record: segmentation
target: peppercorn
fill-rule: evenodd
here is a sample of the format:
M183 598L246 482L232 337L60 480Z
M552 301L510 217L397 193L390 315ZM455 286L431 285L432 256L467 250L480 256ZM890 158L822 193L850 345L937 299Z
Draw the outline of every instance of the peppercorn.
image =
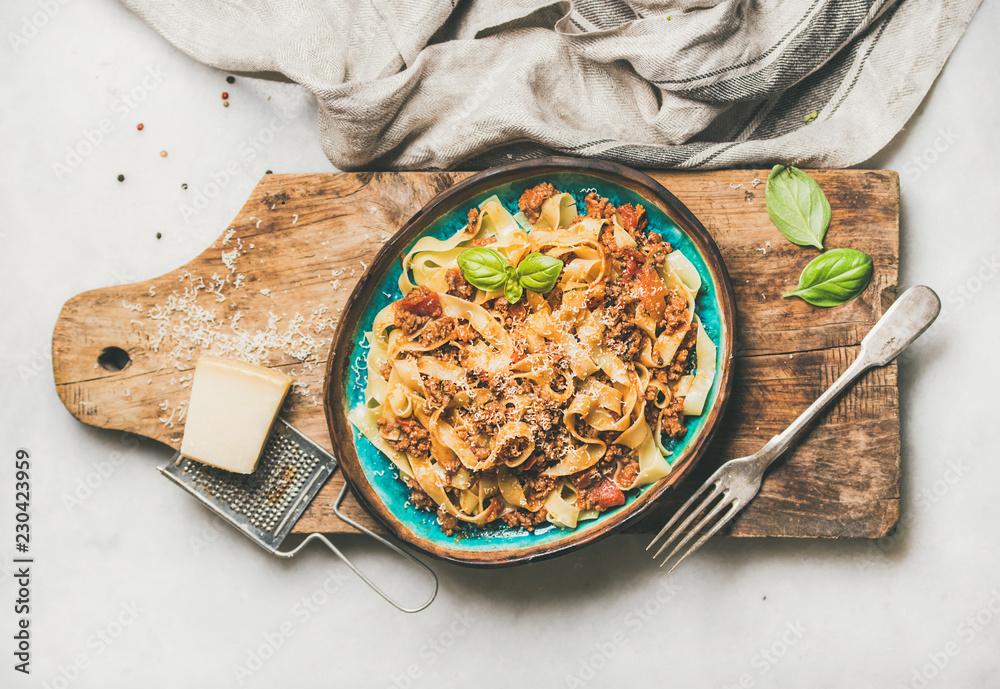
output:
M125 179L124 175L123 174L119 174L117 177L117 178L119 182L123 182Z
M224 107L229 107L230 104L229 101L224 101L223 104Z
M137 126L137 130L142 131L144 128L144 124L142 123L138 123Z
M161 239L162 235L160 232L157 232L156 234L156 238L157 240Z
M229 97L229 96L228 92L222 92L222 94L221 95L223 100L227 100Z
M184 191L185 190L188 188L188 184L186 183L182 183L181 187Z
M162 150L160 153L160 156L163 157L167 157L168 155L167 151L166 150Z
M227 83L231 84L235 82L235 77L233 76L227 76L226 81L228 82Z

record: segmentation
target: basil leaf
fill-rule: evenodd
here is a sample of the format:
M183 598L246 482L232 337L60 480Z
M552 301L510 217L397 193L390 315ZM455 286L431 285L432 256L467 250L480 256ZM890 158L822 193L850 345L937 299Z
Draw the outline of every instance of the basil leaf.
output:
M537 252L533 252L520 261L516 269L517 279L522 287L540 293L548 292L554 287L559 278L564 264L562 260Z
M507 301L511 304L517 303L521 298L523 294L523 288L517 280L508 280L504 286L504 295Z
M474 247L464 251L458 255L457 262L467 282L476 288L488 291L500 290L508 280L508 271L510 264L504 256L494 249L481 247Z
M769 175L765 191L766 209L772 222L786 239L799 246L813 246L822 250L822 242L831 220L831 209L828 199L816 181L804 172L796 168L776 165Z
M805 268L800 277L798 288L783 295L786 298L796 296L815 306L831 307L847 303L861 294L870 282L873 270L873 263L871 257L862 251L840 248L824 253L812 260Z

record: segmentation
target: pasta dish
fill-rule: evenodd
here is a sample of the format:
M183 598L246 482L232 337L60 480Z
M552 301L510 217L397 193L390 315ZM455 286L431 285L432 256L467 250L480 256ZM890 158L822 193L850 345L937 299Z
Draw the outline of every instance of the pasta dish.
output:
M616 207L595 192L581 193L583 209L572 196L545 182L525 191L513 213L495 195L469 211L467 225L444 240L424 235L403 258L399 287L404 296L379 311L368 334L366 403L351 410L348 419L394 464L415 508L435 512L445 534L495 523L530 529L548 522L568 529L624 503L636 488L658 481L669 473L671 446L687 434L686 417L702 415L716 372L717 347L701 325L694 305L702 280L693 263L650 227L644 207L627 203Z

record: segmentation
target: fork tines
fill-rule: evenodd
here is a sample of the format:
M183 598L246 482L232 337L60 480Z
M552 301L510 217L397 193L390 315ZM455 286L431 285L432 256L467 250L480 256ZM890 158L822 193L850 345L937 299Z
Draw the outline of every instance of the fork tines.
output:
M718 473L710 479L681 507L647 546L647 551L669 532L670 534L654 554L654 560L670 545L676 543L661 563L661 567L669 562L677 556L667 573L673 571L685 558L704 544L709 538L720 530L740 509L739 499L732 495L733 491L723 486L724 480ZM697 540L685 550L681 549L697 536ZM693 527L691 524L700 517Z

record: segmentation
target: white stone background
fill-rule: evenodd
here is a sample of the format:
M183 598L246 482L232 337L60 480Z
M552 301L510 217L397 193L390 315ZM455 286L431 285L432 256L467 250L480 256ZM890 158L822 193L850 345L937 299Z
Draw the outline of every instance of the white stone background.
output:
M0 558L13 558L13 455L18 446L33 454L32 675L13 672L14 582L4 570L0 580L0 687L389 687L472 686L883 687L997 687L1000 674L1000 619L997 382L1000 143L997 134L1000 4L985 2L921 108L886 149L862 167L898 169L902 182L901 287L925 282L941 294L947 323L921 340L902 359L900 387L903 436L903 516L898 536L884 541L714 540L669 579L643 554L644 538L621 535L554 561L500 571L476 571L435 563L442 593L429 611L409 616L394 611L320 548L287 562L272 558L232 530L214 529L207 512L156 472L170 454L157 444L123 445L119 434L92 429L71 418L55 395L48 358L52 328L63 302L83 290L158 276L190 260L222 232L266 169L278 172L331 172L319 146L314 102L297 86L243 78L228 86L222 74L184 56L112 1L67 1L17 50L8 41L41 11L42 0L11 0L0 5L0 314ZM182 182L199 189L282 111L292 119L190 224L181 217ZM106 117L115 128L66 175L53 168ZM117 451L125 457L81 505L68 509L63 500ZM407 573L353 537L341 539L347 549L397 583ZM163 75L133 108L122 101L151 70ZM232 107L220 107L222 90L230 91Z

